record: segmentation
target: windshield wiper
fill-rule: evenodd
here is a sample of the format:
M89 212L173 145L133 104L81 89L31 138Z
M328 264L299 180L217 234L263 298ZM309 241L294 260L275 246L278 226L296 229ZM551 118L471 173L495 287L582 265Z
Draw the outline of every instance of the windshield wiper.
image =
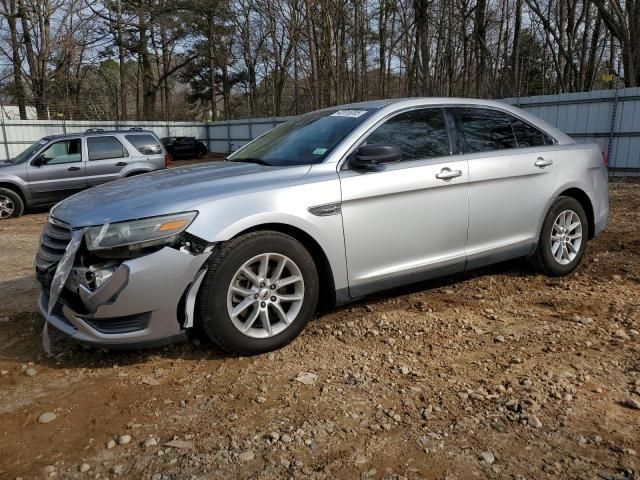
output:
M238 162L253 163L266 166L274 166L270 163L269 163L263 159L258 157L247 157L245 158L227 160L233 162Z

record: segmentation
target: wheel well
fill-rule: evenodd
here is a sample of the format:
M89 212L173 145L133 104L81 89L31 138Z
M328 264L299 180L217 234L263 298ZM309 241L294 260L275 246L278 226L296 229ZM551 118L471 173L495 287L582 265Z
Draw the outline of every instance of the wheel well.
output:
M141 174L148 173L147 171L143 170L137 170L139 171L135 171L128 173L125 177L125 178L128 177L136 176Z
M585 211L588 221L588 237L589 239L593 238L595 231L595 227L594 223L595 219L593 207L591 201L588 196L584 191L577 188L571 188L560 193L560 196L564 196L571 197L577 200L581 205Z
M0 181L0 188L4 188L12 191L18 195L21 199L25 207L27 206L26 199L22 191L19 187L14 184L10 183L1 183Z
M336 303L336 298L334 278L332 270L328 259L324 251L314 238L304 231L298 228L285 224L272 223L258 225L237 234L239 236L250 232L267 230L280 232L288 235L299 241L310 253L316 265L318 271L320 288L318 306L322 310L333 307Z

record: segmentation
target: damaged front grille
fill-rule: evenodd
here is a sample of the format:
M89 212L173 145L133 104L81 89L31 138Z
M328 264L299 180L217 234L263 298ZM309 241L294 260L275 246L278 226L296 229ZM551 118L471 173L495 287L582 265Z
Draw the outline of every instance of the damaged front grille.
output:
M41 237L41 242L35 258L35 263L39 280L42 282L41 277L46 280L47 274L51 270L55 271L55 268L63 256L72 236L72 232L69 226L57 220L50 216L46 226Z

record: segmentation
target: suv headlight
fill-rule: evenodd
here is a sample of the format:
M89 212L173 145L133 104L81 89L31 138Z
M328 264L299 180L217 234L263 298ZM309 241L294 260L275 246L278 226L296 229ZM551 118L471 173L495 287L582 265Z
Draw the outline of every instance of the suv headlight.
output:
M85 234L86 245L90 251L101 250L130 246L145 247L170 243L192 223L198 212L194 211L147 218L137 220L114 223L109 223L99 226L88 228Z

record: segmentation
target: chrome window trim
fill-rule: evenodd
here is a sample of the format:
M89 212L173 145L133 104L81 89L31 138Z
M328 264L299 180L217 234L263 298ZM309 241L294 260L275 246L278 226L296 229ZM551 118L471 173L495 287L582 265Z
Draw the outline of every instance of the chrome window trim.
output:
M368 135L376 128L389 119L398 114L413 110L429 108L453 109L454 108L475 108L486 109L500 112L514 117L544 134L550 137L555 142L551 145L536 146L532 147L495 150L474 153L492 153L504 151L525 151L529 149L533 149L557 147L562 145L555 136L535 125L516 113L508 109L493 105L485 105L474 103L443 103L426 103L418 105L412 105L387 112L380 119L368 119L374 122L362 133L353 141L347 150L338 160L336 170L338 172L351 169L344 167L348 158ZM434 157L429 159L413 160L418 161L432 160L435 158L451 158L453 162L459 157L471 155L471 153L460 152L449 157ZM387 109L394 105L394 103L382 108ZM322 163L331 163L326 160Z

